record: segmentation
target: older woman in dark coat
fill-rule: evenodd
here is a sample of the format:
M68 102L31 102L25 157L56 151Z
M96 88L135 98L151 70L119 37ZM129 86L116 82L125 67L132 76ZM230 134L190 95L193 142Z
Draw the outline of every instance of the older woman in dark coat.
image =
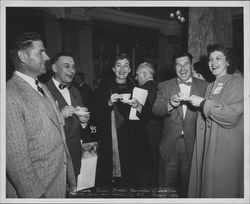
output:
M135 85L132 80L127 77L131 71L128 56L124 54L122 54L115 57L113 69L115 76L114 78L105 80L101 83L100 87L95 96L93 102L93 114L98 125L98 129L100 137L99 142L99 149L96 180L96 186L105 187L117 186L120 187L142 187L144 179L143 177L151 166L151 159L149 153L150 151L145 128L140 121L133 121L129 120L129 115L131 106L122 102L123 94L131 94Z

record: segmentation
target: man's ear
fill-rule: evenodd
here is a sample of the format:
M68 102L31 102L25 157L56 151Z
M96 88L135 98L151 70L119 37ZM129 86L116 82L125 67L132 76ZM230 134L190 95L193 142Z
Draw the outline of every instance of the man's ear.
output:
M52 70L55 74L57 71L57 66L54 64L52 64Z
M21 50L20 49L17 53L18 56L20 61L23 63L25 62L27 57L27 53L24 52L26 51Z

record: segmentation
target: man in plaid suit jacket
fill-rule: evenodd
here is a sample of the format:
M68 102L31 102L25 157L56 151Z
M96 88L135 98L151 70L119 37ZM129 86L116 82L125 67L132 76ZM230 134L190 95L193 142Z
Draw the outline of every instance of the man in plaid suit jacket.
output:
M38 76L46 72L45 63L49 58L46 53L40 36L36 33L23 33L16 38L11 49L11 53L16 70L11 79L7 82L6 97L6 198L64 198L66 195L66 187L75 187L76 183L71 160L66 144L64 131L63 129L64 121L53 98L47 88L37 80Z

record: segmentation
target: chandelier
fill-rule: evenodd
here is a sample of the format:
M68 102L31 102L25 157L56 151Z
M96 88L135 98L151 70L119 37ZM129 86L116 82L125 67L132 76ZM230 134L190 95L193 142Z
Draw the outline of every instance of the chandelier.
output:
M181 10L176 10L176 12L171 12L169 16L170 19L172 20L176 19L178 22L183 23L184 23L186 19L184 17L182 14Z

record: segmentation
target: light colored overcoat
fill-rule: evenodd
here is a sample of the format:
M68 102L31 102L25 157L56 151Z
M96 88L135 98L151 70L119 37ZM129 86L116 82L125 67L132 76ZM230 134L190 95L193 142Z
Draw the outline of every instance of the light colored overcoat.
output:
M199 115L197 119L197 135L193 153L188 195L188 197L221 198L237 198L243 196L243 169L244 154L243 121L243 81L242 77L228 74L208 85L205 96L206 100L203 111L204 115Z
M65 137L63 127L64 121L60 114L56 104L48 90L43 84L42 87L45 92L45 98L35 90L24 80L14 73L13 77L7 82L6 97L6 198L38 198L43 194L49 198L64 198L66 194L66 179L71 187L76 185L71 159L65 141Z

